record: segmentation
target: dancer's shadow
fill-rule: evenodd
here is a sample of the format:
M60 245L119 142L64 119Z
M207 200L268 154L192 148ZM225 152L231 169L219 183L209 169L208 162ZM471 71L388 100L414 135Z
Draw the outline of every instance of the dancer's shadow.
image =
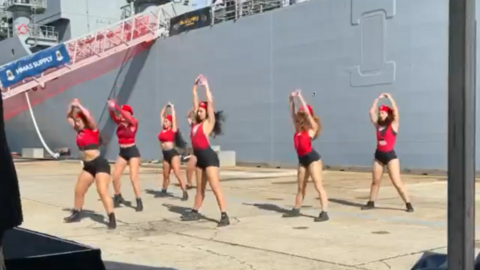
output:
M360 208L366 205L365 204L349 201L341 199L329 198L329 202L330 202L342 205L354 207L359 208ZM373 209L390 210L401 211L405 211L405 209L396 208L388 207L379 207L377 206Z
M180 206L169 204L162 204L162 206L166 207L169 211L174 213L179 214L182 216L187 214L191 212L191 208ZM200 220L204 220L215 223L218 223L218 220L212 219L200 214Z
M187 184L187 190L191 190L196 188L196 186L194 185L188 186ZM177 187L181 187L179 183L174 183L173 185Z
M131 201L128 201L124 199L124 201L119 205L123 205L130 208L135 209L136 209L136 208ZM98 201L101 201L101 199L98 199Z
M292 210L290 209L286 209L274 204L262 203L252 203L254 204L247 203L243 203L243 205L254 206L262 210L272 211L275 212L283 214L289 213ZM300 216L309 217L315 218L315 216L306 215L302 213L300 213ZM304 206L301 208L310 208L310 206Z
M130 208L135 209L137 208L131 203L133 202L125 200L124 199L123 203L120 204Z
M182 199L180 198L175 196L171 193L167 192L165 193L159 190L147 189L146 188L145 192L150 195L153 195L155 199L156 198L171 198Z
M106 225L108 225L108 223L104 216L91 210L82 210L81 212L81 216L80 221L86 218L88 218L95 222ZM64 208L63 211L70 212L73 210L69 208Z

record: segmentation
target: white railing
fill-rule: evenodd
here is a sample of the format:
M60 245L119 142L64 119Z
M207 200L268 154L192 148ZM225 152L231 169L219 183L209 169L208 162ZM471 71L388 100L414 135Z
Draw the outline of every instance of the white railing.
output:
M261 13L283 7L283 6L288 5L286 0L228 0L221 3L222 4L212 5L212 24L215 24L230 20L235 20L243 17Z
M144 42L154 40L164 33L160 27L160 17L161 7L149 12L137 14L136 16L123 20L104 29L71 40L64 43L70 58L70 62L65 65L58 67L49 69L34 77L27 78L13 86L6 88L2 88L2 96L4 100L23 92L40 87L45 87L45 83L72 71L129 48Z

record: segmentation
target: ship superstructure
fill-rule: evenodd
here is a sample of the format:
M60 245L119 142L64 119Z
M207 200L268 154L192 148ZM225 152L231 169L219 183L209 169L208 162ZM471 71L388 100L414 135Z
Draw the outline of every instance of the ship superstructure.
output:
M323 120L322 136L314 143L326 164L337 166L370 166L375 146L374 131L368 120L368 110L374 98L381 92L391 92L399 103L403 120L396 149L405 168L446 169L446 94L448 6L446 0L406 1L384 0L314 0L293 5L280 0L225 1L209 3L187 1L183 2L87 0L79 18L67 12L71 1L49 1L42 14L38 9L30 21L43 26L54 26L51 37L28 43L14 35L0 43L6 53L15 47L15 55L2 54L0 61L6 64L36 51L31 47L64 45L70 59L67 64L51 68L10 87L4 94L9 143L15 152L25 147L43 147L38 135L42 134L46 145L53 149L63 147L74 149L73 133L65 123L64 112L71 98L78 97L91 109L101 126L103 135L109 142L104 151L108 158L114 158L118 153L114 132L115 126L108 118L105 103L108 97L132 105L140 122L138 145L145 159L157 159L161 154L155 137L160 127L158 115L162 106L169 100L186 111L191 107L190 89L193 78L201 72L210 78L218 109L223 109L227 113L226 134L213 142L236 151L239 161L274 164L297 164L292 144L293 128L288 117L287 96L294 88L302 88ZM70 20L70 31L63 31L58 20ZM32 122L27 95L39 129L38 133ZM181 129L188 129L186 122L181 124ZM202 13L206 7L211 13ZM204 27L194 29L198 23Z

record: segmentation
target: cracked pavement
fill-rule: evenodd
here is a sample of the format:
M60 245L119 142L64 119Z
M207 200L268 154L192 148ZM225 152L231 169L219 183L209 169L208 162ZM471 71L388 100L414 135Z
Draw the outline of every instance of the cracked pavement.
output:
M287 219L281 217L282 213L291 208L296 190L295 170L241 168L225 169L220 173L232 226L217 229L215 221L221 217L210 189L201 212L206 218L195 222L181 222L179 216L193 205L195 190L190 191L190 199L187 203L180 200L181 192L173 175L169 191L171 196L156 198L149 192L143 192L145 211L138 213L127 205L115 210L119 225L116 231L108 231L102 221L104 217L104 211L94 187L88 192L84 208L90 211L80 223L64 224L62 220L68 213L65 209L72 206L74 184L82 166L77 162L63 162L51 161L25 162L17 162L22 195L25 220L23 227L100 248L108 269L146 270L150 269L177 270L289 270L295 267L306 270L370 270L409 269L425 251L446 252L446 186L445 177L404 175L403 178L409 189L416 213L405 213L403 204L385 176L378 203L379 210L362 211L358 208L365 202L369 192L370 174L362 173L326 171L324 175L325 186L330 198L330 222L314 223L313 218L319 213L319 202L311 183L302 209L303 217ZM156 189L160 185L161 167L146 166L141 169L142 190ZM126 200L135 201L127 170L122 179L122 193Z

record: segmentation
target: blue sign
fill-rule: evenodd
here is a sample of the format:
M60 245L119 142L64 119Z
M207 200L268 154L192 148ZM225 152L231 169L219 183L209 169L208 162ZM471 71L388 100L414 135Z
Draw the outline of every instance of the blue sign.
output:
M70 62L70 57L64 44L62 44L40 51L34 54L20 59L16 61L0 67L0 81L3 87L8 87L17 83L29 77L32 77L40 74L50 68L57 67Z

